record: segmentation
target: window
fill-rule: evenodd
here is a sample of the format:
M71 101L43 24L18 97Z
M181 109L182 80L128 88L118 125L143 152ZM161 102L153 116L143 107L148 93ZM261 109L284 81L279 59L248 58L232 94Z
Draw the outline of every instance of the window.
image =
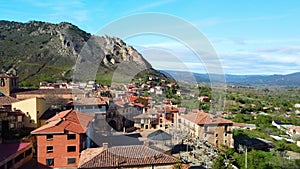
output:
M68 146L67 148L67 152L75 152L76 150L76 146Z
M47 153L49 153L53 152L53 146L47 146L46 149L47 149Z
M228 126L226 125L225 124L225 129L223 130L227 131L228 130Z
M76 139L76 134L68 134L67 137L68 140L72 140Z
M68 158L67 160L67 164L75 164L76 162L76 158Z
M15 128L15 124L14 123L10 123L10 129L14 129Z
M52 134L48 134L47 136L46 134L46 139L49 140L53 140L53 135Z
M22 122L22 116L18 116L17 119L18 122Z
M216 132L215 136L218 137L218 134Z
M225 133L225 138L227 135L227 133Z
M46 158L46 165L49 166L54 166L54 158Z
M226 145L227 141L227 140L225 140L224 142Z

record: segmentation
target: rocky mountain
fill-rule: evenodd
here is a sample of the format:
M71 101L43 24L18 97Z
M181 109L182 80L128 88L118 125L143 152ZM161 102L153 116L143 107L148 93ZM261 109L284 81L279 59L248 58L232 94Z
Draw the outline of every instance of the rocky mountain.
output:
M151 65L131 46L126 45L121 39L115 37L103 36L98 36L92 35L78 28L70 23L62 22L58 24L47 23L47 22L32 21L25 23L5 21L0 21L0 70L3 72L13 67L17 69L20 80L22 85L35 84L41 81L53 81L61 79L70 79L73 74L76 67L75 65L79 63L87 63L88 59L84 56L88 53L94 57L99 57L98 60L100 60L96 74L97 80L104 82L109 82L114 72L120 64L127 63L133 64L138 66L140 70L151 68Z

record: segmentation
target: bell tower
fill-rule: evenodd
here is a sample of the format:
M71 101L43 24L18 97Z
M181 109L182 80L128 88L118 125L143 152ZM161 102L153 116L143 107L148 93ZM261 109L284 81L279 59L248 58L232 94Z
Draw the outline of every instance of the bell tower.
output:
M16 89L18 89L18 77L16 73L16 70L12 68L10 69L5 73L1 74L0 75L0 92L7 96L10 96L12 91Z

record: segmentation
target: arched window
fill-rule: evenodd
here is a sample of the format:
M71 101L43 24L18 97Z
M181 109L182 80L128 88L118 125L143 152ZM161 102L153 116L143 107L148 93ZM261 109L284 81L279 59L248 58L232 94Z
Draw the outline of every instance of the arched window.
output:
M5 86L5 82L4 78L1 78L0 82L0 86L3 87Z

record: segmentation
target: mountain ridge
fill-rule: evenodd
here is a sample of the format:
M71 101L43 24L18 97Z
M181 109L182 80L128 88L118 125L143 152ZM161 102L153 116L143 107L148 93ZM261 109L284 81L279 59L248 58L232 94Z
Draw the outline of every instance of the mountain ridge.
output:
M263 75L240 75L226 74L224 75L226 83L231 84L241 85L260 86L268 85L269 86L300 86L300 72L293 72L295 73L285 74ZM183 72L185 71L162 70L164 71L160 70L158 71L166 72L172 76L175 77L176 80L184 82L191 82L206 83L210 83L210 81L209 74L205 73ZM190 80L191 76L192 77L196 80Z
M97 78L106 82L110 81L115 69L122 63L127 62L136 66L140 70L152 68L151 64L143 58L141 54L135 49L117 37L101 36L92 35L80 29L76 26L67 22L61 22L57 24L39 21L32 21L24 23L20 22L8 21L0 20L0 69L3 73L11 67L18 69L21 85L36 84L41 81L70 80L72 75L74 72L74 65L78 63L79 57L84 63L84 58L80 56L82 52L82 49L86 48L87 44L92 44L95 46L87 46L92 52L102 51L102 54L94 54L101 57L101 62L97 72ZM90 42L92 38L94 42Z

